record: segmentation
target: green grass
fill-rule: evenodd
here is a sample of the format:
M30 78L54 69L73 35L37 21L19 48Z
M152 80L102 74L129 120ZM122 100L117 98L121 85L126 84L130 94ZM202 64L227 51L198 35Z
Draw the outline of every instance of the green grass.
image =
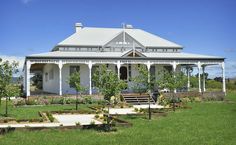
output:
M22 107L13 107L12 103L10 101L9 103L8 116L11 117L18 119L37 119L41 117L38 114L39 111L50 111L67 110L75 110L75 105L56 105L44 106L40 106ZM0 118L3 117L4 117L5 111L5 101L2 101L2 105L0 107ZM79 109L89 109L85 106L87 105L81 104L83 105L79 105Z
M227 93L226 100L228 100L236 102L236 90L234 91L228 91Z
M234 102L233 103L221 102L212 102L190 103L189 105L193 109L182 109L169 113L167 117L155 117L150 121L143 117L136 117L124 116L123 118L133 123L133 126L128 128L123 127L119 128L117 132L107 133L91 130L82 130L78 129L64 130L53 129L37 131L14 131L0 137L0 145L9 145L14 144L21 145L32 145L30 144L39 145L65 145L73 144L90 145L94 144L99 145L111 144L132 145L136 144L141 145L156 145L154 144L166 145L236 145L236 92L229 92L226 98Z

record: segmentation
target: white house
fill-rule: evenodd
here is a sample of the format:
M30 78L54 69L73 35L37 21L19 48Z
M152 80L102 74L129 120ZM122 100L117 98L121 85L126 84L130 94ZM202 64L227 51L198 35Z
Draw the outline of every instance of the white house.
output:
M67 80L70 74L77 70L80 71L81 77L81 83L89 88L89 94L93 94L95 90L91 80L94 70L102 64L106 64L111 69L117 72L120 79L127 80L128 83L131 77L136 75L137 73L135 66L139 64L145 64L150 72L154 74L159 70L170 67L175 71L183 66L195 66L198 68L199 80L199 92L205 91L205 79L201 80L199 75L204 71L206 66L211 65L220 65L222 69L223 84L222 85L222 91L225 92L225 75L224 58L220 57L187 53L182 52L183 48L182 46L140 29L133 28L132 25L126 25L122 28L107 28L87 27L83 27L81 23L75 23L75 33L59 43L49 52L26 56L24 70L25 74L24 89L27 96L30 96L30 73L34 71L41 70L43 75L43 91L46 92L55 93L60 95L70 93L74 93L74 89L70 87ZM188 80L188 87L190 86Z

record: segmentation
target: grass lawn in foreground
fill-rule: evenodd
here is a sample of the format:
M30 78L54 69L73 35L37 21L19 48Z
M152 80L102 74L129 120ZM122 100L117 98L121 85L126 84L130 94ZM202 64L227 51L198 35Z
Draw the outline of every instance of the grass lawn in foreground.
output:
M40 118L39 114L37 113L40 111L50 111L67 110L75 110L75 105L57 105L39 106L29 106L23 107L25 106L13 107L13 106L11 102L9 102L8 111L9 117L13 117L17 119L33 119ZM5 101L2 101L2 105L0 107L0 118L3 117L4 117L5 111ZM86 106L88 105L81 104L79 105L79 109L88 110L86 109L90 109Z
M71 145L79 144L84 145L90 145L94 144L99 145L111 144L132 145L153 145L157 144L170 145L184 145L182 144L191 145L236 145L236 101L235 103L236 93L229 93L227 98L233 101L229 103L225 102L211 102L189 103L192 109L182 109L169 113L167 117L155 117L150 121L143 117L138 117L124 116L123 118L133 123L133 126L128 128L120 127L117 132L106 133L93 130L82 130L78 129L64 130L52 129L37 131L16 131L0 136L0 145L9 145L13 144L20 145Z

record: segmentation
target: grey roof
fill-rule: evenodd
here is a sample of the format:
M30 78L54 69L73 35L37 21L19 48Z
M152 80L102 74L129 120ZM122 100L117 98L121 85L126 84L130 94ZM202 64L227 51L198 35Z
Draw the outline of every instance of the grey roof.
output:
M118 59L123 57L127 52L128 51L122 52L75 52L69 51L71 52L65 51L54 51L50 52L37 54L30 55L26 57L29 58L118 58ZM159 53L155 52L157 53L141 53L145 56L146 56L145 58L164 59L224 59L223 57L215 56L203 55L199 54L185 53Z
M100 28L88 27L84 27L73 34L66 39L59 43L57 44L60 46L102 46L117 36L124 31L126 33L132 37L145 47L161 47L170 48L168 47L175 48L182 48L182 46L175 43L167 40L160 37L147 32L140 29L133 29L113 28Z

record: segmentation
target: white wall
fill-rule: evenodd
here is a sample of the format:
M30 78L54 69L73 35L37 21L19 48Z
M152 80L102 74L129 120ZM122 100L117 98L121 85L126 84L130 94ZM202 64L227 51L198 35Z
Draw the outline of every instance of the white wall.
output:
M80 66L80 79L81 83L83 86L88 88L89 90L89 70L87 65L83 64L65 64L64 66L63 64L62 73L62 93L65 94L74 94L76 93L74 88L70 88L68 81L70 73L70 66Z
M53 93L57 93L58 95L59 91L59 69L57 65L55 64L46 64L43 69L43 91ZM49 75L52 69L53 69L53 79L49 79ZM46 82L45 73L48 73L48 79Z
M70 66L80 66L80 74L81 84L89 89L89 70L87 65L83 64L64 64L62 70L62 93L65 94L74 94L76 93L74 89L69 87L68 81L70 72ZM53 64L46 64L43 69L43 91L53 93L59 94L59 69L57 65ZM131 65L132 73L131 71L131 76L134 77L138 75L138 71L136 68L137 65ZM155 73L164 69L164 65L155 65ZM49 74L52 69L53 69L54 74L53 75L54 77L51 81L49 78ZM109 69L115 71L116 67L116 65L110 64L109 65ZM128 85L129 91L133 90L132 89L132 83L129 82ZM47 72L48 74L48 80L46 83L45 73ZM177 71L180 71L180 66L177 66ZM93 89L93 92L96 92L96 89ZM158 76L156 76L156 79L158 79ZM127 68L129 67L126 64Z

